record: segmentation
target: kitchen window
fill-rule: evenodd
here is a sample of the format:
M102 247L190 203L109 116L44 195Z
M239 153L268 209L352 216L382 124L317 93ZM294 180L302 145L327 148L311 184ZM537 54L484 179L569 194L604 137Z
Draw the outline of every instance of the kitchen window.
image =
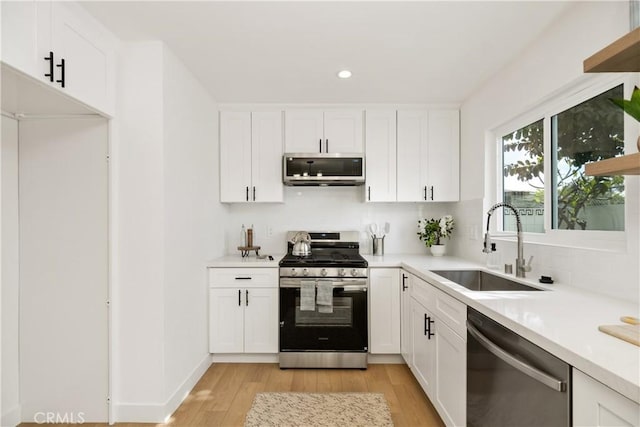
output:
M553 97L521 117L494 131L498 153L496 201L503 201L514 206L520 214L524 232L529 234L529 240L544 243L559 243L602 247L604 242L624 242L625 212L629 194L625 193L625 176L594 177L585 175L585 163L625 155L625 134L630 142L635 140L639 128L622 110L609 101L610 98L629 98L634 85L633 77L616 77L593 79ZM506 208L498 222L497 232L511 233L515 231L515 216ZM632 197L632 207L638 204L637 197ZM608 248L621 248L614 244Z

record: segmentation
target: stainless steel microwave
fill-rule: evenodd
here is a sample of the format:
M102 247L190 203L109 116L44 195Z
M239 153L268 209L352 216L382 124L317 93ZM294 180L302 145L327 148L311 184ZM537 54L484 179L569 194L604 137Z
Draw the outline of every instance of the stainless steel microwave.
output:
M283 184L290 186L352 186L363 185L365 181L365 163L363 154L321 153L285 153L283 157Z

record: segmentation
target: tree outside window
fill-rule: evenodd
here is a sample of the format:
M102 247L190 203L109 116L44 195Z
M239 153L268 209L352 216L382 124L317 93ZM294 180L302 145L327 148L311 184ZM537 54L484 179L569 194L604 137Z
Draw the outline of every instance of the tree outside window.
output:
M608 98L623 98L623 84L601 94L551 117L552 173L546 174L552 178L551 188L552 212L551 223L553 229L620 231L624 230L624 180L622 176L596 177L585 175L585 163L624 155L624 122L623 111L610 102ZM544 144L543 119L502 137L503 155L503 175L504 201L517 207L522 217L524 231L535 232L544 232ZM504 227L506 231L515 230L515 221L505 216Z

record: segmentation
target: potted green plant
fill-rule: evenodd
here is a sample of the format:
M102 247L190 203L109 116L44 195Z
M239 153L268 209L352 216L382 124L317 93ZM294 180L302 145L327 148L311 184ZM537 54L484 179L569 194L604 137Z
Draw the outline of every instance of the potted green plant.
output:
M617 106L623 109L623 110L637 121L640 122L640 90L636 85L629 100L621 99L616 99L610 98L610 101L614 103ZM640 152L640 135L637 141L637 147Z
M438 219L422 219L418 221L418 230L417 234L419 237L431 251L432 255L437 256L442 256L445 252L444 238L450 238L451 234L454 229L454 221L452 215L446 215Z

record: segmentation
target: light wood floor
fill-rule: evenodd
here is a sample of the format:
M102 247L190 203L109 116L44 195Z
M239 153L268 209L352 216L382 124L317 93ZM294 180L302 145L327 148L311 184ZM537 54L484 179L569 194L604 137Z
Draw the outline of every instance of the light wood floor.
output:
M435 410L406 365L390 364L370 364L367 370L314 370L300 369L280 370L277 364L218 364L212 365L166 424L151 424L117 423L119 427L164 426L243 426L245 416L257 392L379 392L384 393L392 414L393 421L396 427L411 426L444 426ZM105 424L87 424L83 427L101 427ZM33 426L37 425L24 423L20 426Z

